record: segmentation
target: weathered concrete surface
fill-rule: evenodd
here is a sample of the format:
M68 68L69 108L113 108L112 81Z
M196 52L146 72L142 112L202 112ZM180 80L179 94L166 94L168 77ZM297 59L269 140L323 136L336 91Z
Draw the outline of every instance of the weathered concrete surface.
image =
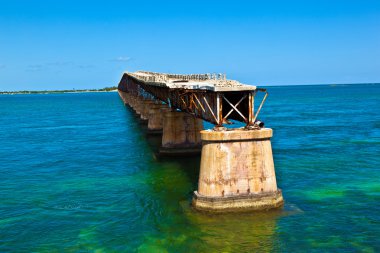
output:
M174 111L164 112L163 125L163 129L162 146L160 150L160 154L172 155L181 154L195 154L200 152L202 143L201 140L200 132L203 128L203 124L202 120L198 119L191 115L183 112Z
M134 98L136 98L131 94L129 97L128 103L129 101L129 106L133 109Z
M192 204L197 210L217 213L220 212L240 212L257 211L268 210L281 207L283 203L282 191L280 189L273 193L250 194L220 197L206 197L201 195L195 190L193 197Z
M149 110L148 122L148 126L147 133L150 134L162 134L163 126L163 117L164 113L172 111L171 110L167 105L163 104L153 104Z
M118 93L120 97L125 105L129 105L128 100L128 94L129 93L125 92L118 90Z
M145 99L143 100L142 101L141 110L140 119L145 122L148 123L149 115L149 110L155 103L155 101L149 99Z
M260 210L273 208L283 205L282 192L277 187L274 165L270 139L272 136L272 129L265 128L260 130L250 130L238 129L227 131L210 131L212 130L201 131L201 137L203 142L198 191L194 193L193 204L196 209L218 212L229 211Z
M141 115L142 110L144 105L143 102L143 98L141 97L135 97L134 104L133 110L134 109L136 114L139 115Z
M135 96L131 96L130 103L131 106L134 111L137 105L138 99L136 96Z
M160 73L144 71L139 71L135 72L124 72L127 74L147 83L151 85L169 88L172 89L178 88L179 89L195 89L215 91L246 91L255 90L256 86L249 85L243 84L235 80L228 80L225 74L191 74L187 75L177 74Z
M130 93L125 93L124 96L124 100L122 100L126 103L125 104L129 105L130 103Z

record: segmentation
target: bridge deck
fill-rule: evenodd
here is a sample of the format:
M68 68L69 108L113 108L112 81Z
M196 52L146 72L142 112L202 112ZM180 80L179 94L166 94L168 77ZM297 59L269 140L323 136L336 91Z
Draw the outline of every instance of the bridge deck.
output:
M158 99L168 104L173 108L190 113L199 118L201 118L221 127L224 123L229 123L229 119L246 122L248 126L253 126L259 112L267 94L265 96L255 116L254 113L254 99L257 92L266 90L257 88L256 86L246 85L234 80L227 80L225 75L221 74L198 74L188 75L170 74L141 71L135 72L125 72L122 77L119 83L118 89L124 92L130 93L136 96Z
M234 80L227 80L224 75L220 74L216 75L204 74L184 75L166 74L150 72L142 71L131 73L126 72L125 74L132 76L151 85L155 86L164 87L172 89L180 89L203 90L208 90L216 92L221 91L248 91L255 90L256 86L242 84Z

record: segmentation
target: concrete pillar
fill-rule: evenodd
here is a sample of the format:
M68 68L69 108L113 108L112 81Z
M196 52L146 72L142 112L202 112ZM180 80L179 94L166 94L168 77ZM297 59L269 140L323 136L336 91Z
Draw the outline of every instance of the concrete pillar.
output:
M136 96L132 95L131 96L130 101L130 105L132 108L133 110L135 108L136 104L136 98L137 100Z
M125 95L125 99L126 105L127 103L130 107L131 93L126 93Z
M136 97L134 103L134 107L133 107L136 113L136 114L141 115L141 112L143 108L143 98L141 97Z
M155 101L148 99L144 99L143 101L142 99L142 104L140 118L142 122L147 123L148 123L149 111L153 104L154 106L155 102Z
M129 94L120 90L118 90L118 93L120 97L126 106L128 104L127 99L127 95Z
M228 131L201 131L201 137L203 142L198 190L194 192L193 201L193 205L196 209L216 212L235 211L258 210L265 210L282 206L283 202L282 191L277 186L273 158L270 138L272 137L272 129L265 128L258 130L252 130L236 129Z
M128 97L127 99L128 93L124 92L123 93L123 102L126 104L128 104Z
M189 155L196 154L200 153L201 147L201 143L200 132L203 128L203 124L202 120L198 119L191 115L183 112L175 111L164 112L162 145L160 149L160 154L165 155Z
M147 133L150 134L162 134L163 124L163 114L172 110L167 105L161 104L155 104L153 105L152 105L149 111L148 118L148 128Z

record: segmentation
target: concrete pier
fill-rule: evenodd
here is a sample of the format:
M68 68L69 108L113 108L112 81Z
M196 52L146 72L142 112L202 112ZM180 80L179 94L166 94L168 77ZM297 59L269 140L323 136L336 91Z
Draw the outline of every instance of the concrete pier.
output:
M143 97L136 97L134 101L134 105L133 109L134 109L136 114L139 115L141 115L141 112L143 108Z
M277 187L273 158L270 138L272 137L272 129L265 128L258 130L254 130L236 129L228 131L213 131L211 130L201 131L201 137L203 142L199 180L198 191L194 192L192 205L199 210L218 212L258 210L265 210L280 207L283 203L283 199L281 191Z
M126 105L129 105L130 103L130 98L131 94L129 93L124 93L123 95L124 99L123 100Z
M128 99L127 97L128 93L126 92L120 91L119 89L118 93L120 97L125 105L128 105Z
M171 110L171 108L164 104L155 104L153 105L152 105L149 111L148 122L148 126L147 133L150 134L162 134L163 130L163 117L164 113L172 111Z
M162 146L160 149L160 154L167 155L189 155L196 154L200 153L201 149L201 139L200 132L203 128L203 124L202 120L198 119L191 115L183 112L175 111L164 112L163 125L163 129Z
M133 96L131 100L131 104L134 111L136 112L136 108L138 107L139 98L137 96Z
M129 106L133 109L134 109L134 105L136 97L132 95L130 95L129 102Z
M145 99L141 101L141 107L140 116L140 120L144 123L148 123L149 115L149 111L151 107L155 104L155 101L149 99Z

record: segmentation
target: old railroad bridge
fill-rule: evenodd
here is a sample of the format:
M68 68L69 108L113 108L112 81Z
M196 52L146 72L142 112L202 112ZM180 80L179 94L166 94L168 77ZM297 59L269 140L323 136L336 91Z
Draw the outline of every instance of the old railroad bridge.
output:
M201 152L201 159L198 188L194 193L192 203L195 209L215 212L257 210L276 208L283 204L282 192L277 186L271 145L272 129L263 127L263 123L256 120L268 94L266 90L249 85L245 85L235 80L227 80L224 74L205 74L183 75L139 71L137 72L124 72L118 86L119 94L125 105L130 106L141 118L141 122L148 124L148 134L162 134L162 146L159 152L163 155L187 155ZM229 129L225 128L223 124L230 124L233 120L244 122L246 127ZM258 92L266 93L255 111L255 97ZM203 130L203 124L202 119L216 125L213 129Z

